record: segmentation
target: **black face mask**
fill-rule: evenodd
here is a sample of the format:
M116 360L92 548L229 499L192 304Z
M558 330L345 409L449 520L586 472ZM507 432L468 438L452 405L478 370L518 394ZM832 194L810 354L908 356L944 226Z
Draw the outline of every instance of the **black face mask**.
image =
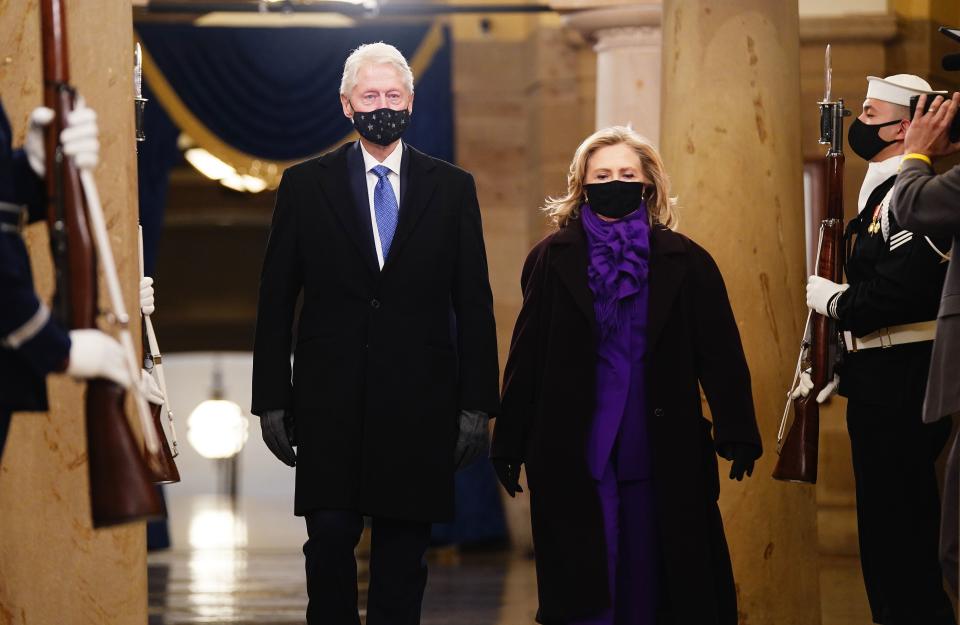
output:
M646 198L648 185L638 182L612 181L611 182L582 185L587 194L587 201L591 209L596 213L605 217L616 219L620 219L637 210Z
M409 110L395 110L388 108L382 108L371 112L358 112L354 110L353 119L353 124L360 136L375 144L382 146L389 146L400 138L409 124L411 115Z
M852 122L848 132L848 142L852 150L864 160L870 161L885 148L896 141L885 141L879 137L879 129L894 124L898 124L903 120L896 120L880 124L865 124L858 118Z

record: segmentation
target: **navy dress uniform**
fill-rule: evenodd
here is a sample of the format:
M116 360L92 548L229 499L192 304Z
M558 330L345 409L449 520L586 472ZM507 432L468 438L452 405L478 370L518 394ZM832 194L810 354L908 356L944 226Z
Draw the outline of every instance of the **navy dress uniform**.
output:
M42 179L33 171L23 149L13 150L11 129L5 113L0 104L0 298L5 303L0 308L0 454L1 458L12 411L47 411L46 374L66 369L71 345L68 333L53 320L47 307L36 295L27 251L20 234L25 224L45 217L45 191Z
M839 393L848 398L847 418L856 484L859 535L864 579L876 623L954 623L951 607L943 590L938 548L940 505L935 463L950 434L950 421L923 424L922 410L933 343L933 332L947 265L936 250L949 250L949 241L927 238L904 229L889 215L889 236L885 237L880 219L874 220L869 208L851 221L846 233L853 242L845 270L851 288L837 298L836 311L847 348L840 371ZM873 203L890 193L896 179L892 176L870 196ZM929 611L925 619L912 620Z
M951 601L944 592L938 554L940 505L935 463L950 434L950 423L924 424L922 413L939 304L947 269L948 239L927 237L904 228L889 210L903 147L886 149L898 141L878 134L880 129L906 120L910 95L931 91L929 84L916 76L900 75L882 79L871 77L862 116L850 127L850 148L871 163L859 197L859 214L849 222L845 232L847 286L811 276L807 294L809 307L837 319L843 346L840 364L838 393L848 399L847 418L856 488L857 515L862 571L874 622L889 625L955 625ZM877 123L876 118L894 117Z

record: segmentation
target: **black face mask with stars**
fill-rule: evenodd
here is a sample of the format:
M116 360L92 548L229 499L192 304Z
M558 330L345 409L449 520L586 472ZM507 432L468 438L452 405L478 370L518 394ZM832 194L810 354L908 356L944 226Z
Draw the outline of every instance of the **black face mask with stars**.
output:
M408 109L394 110L387 107L370 112L360 112L354 111L353 118L353 124L360 136L375 144L386 147L390 145L399 139L409 125L411 115Z

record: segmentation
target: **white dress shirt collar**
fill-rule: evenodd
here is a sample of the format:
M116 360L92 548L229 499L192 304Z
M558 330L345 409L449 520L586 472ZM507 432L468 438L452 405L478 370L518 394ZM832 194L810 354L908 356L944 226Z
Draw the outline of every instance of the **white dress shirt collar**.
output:
M858 213L863 211L870 196L875 189L891 177L898 173L899 166L902 159L902 155L896 155L879 162L870 162L858 197Z
M378 165L383 165L390 169L392 173L399 176L401 167L404 144L400 140L393 152L382 162L379 161L366 150L362 142L359 142L361 151L363 156L365 171L369 173L372 169Z

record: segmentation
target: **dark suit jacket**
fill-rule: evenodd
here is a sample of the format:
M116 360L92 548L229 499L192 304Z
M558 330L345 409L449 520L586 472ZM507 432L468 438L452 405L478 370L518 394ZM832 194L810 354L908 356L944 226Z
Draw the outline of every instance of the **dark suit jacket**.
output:
M891 210L897 220L903 227L920 235L952 237L952 260L949 265L938 314L937 328L924 407L924 421L931 422L960 411L960 297L960 263L957 258L960 253L960 166L938 176L925 162L915 159L905 160L896 182Z
M453 518L454 449L459 409L478 409L493 415L499 411L496 333L475 183L468 173L407 146L402 161L400 211L397 229L382 272L377 265L362 161L357 144L348 144L326 155L288 168L280 185L261 278L253 367L253 413L282 408L294 411L298 444L296 514L313 509L355 510L368 515L436 522ZM290 351L294 310L301 289L303 298L291 381Z
M836 309L840 328L861 337L886 327L932 320L936 318L947 267L924 238L901 226L894 215L889 216L887 237L870 231L875 209L893 188L897 176L891 176L870 194L864 210L851 220L846 229L848 255L844 269L849 288L840 295ZM890 347L845 352L839 368L839 394L857 402L922 406L930 364L932 340ZM950 240L936 237L931 242L946 250Z
M739 442L760 446L748 368L720 272L708 253L684 236L657 225L652 232L646 365L647 420L652 450L658 542L663 568L659 583L676 625L736 625L736 593L717 503L719 485L715 444ZM550 624L571 622L597 613L609 605L608 576L602 514L594 480L587 466L586 449L595 406L596 326L592 292L587 279L587 244L579 218L538 244L527 258L521 281L524 299L505 369L501 412L495 427L491 456L525 461L527 469L540 601L539 622ZM699 384L704 388L714 423L703 417Z

